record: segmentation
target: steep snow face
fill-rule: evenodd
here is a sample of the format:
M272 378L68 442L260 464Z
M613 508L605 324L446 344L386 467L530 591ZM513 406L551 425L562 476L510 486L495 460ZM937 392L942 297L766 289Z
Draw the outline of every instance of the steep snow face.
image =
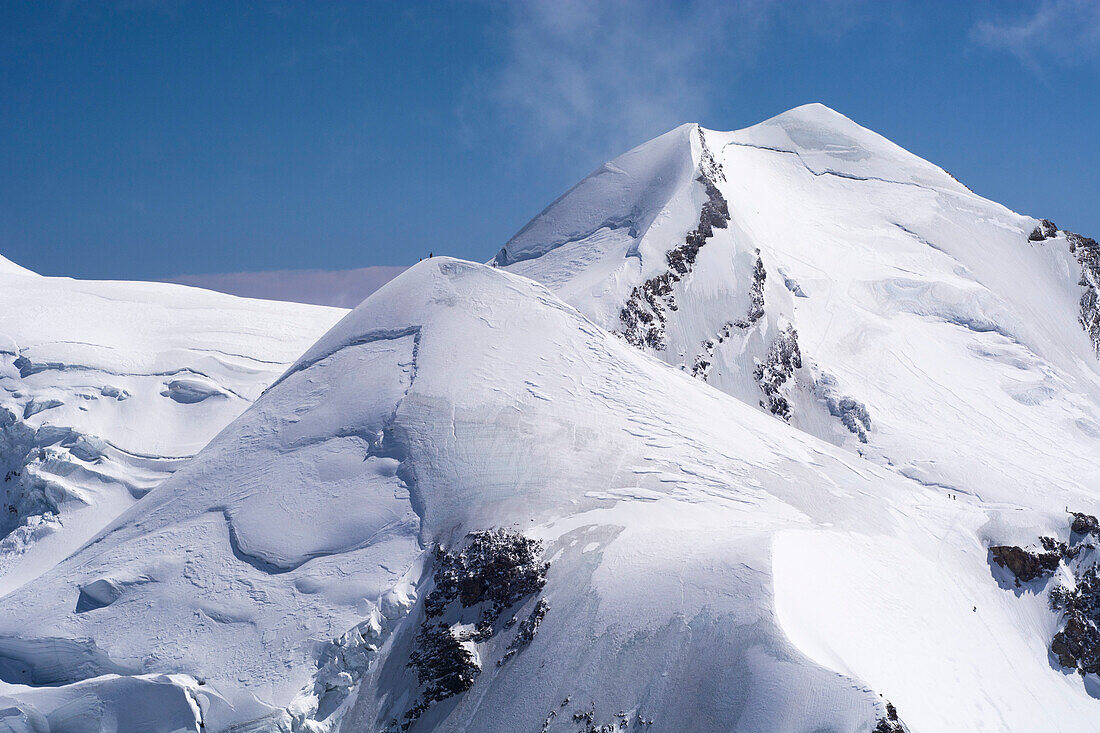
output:
M1058 231L1057 226L1012 212L971 192L942 170L822 105L806 105L748 129L729 133L677 128L678 154L644 145L627 155L638 171L646 168L637 158L692 158L691 169L645 218L668 224L612 251L604 248L606 229L582 230L602 215L589 207L605 200L600 195L578 200L572 191L540 216L560 224L576 220L568 247L530 241L531 226L517 237L536 258L498 264L544 283L599 324L675 367L828 441L845 445L924 484L993 501L1013 501L1023 492L1069 485L1091 490L1100 484L1095 454L1100 438L1100 361L1096 356L1096 272L1087 238ZM716 200L729 220L714 219ZM636 338L638 320L644 321L644 338Z
M942 517L945 546L911 554L911 545L823 532L781 534L774 542L773 566L777 613L784 630L800 650L825 667L863 680L892 699L913 730L1061 728L1035 701L1082 682L1064 674L1050 649L1067 635L1088 637L1080 622L1053 643L1065 606L1050 608L1052 582L1036 581L1021 591L969 573L977 547L1066 540L1065 507L1095 513L1100 477L1100 336L1100 255L1095 240L1010 211L973 193L945 172L821 105L807 105L745 130L726 133L694 129L682 146L695 168L655 218L679 222L631 261L600 250L601 232L575 235L571 248L589 252L594 264L575 254L576 272L565 276L554 252L507 267L544 283L611 333L685 372L808 433L840 445L909 480L913 491L952 497L978 514L950 512ZM1017 695L994 704L978 695L931 708L928 693L937 676L955 680L962 689L1016 684L971 661L995 644L1027 669ZM638 288L655 296L644 300L660 338L635 339L632 305ZM721 198L729 220L698 237L708 203ZM543 215L567 221L572 204L567 197ZM690 269L677 268L686 245L695 245ZM916 604L908 596L915 585L927 585L929 595ZM932 648L940 653L919 664L906 664ZM1064 490L1081 497L1081 508L1062 499ZM1093 674L1084 683L1094 696L1099 688ZM973 550L951 549L965 535ZM1057 573L1072 576L1064 561Z
M68 730L85 720L109 720L116 730L426 731L900 731L961 730L1077 731L1095 726L1100 647L1094 518L1065 515L1065 508L1097 514L1100 377L1097 243L981 199L938 168L817 104L734 133L683 126L603 167L548 208L485 266L442 258L425 261L378 291L295 360L291 341L338 312L259 304L166 286L68 282L0 268L4 346L0 466L21 498L14 520L33 534L60 507L57 558L123 511L84 546L28 584L53 561L28 560L3 576L11 591L0 599L0 725L19 731ZM241 410L246 410L169 479L150 489Z
M244 410L285 367L345 312L340 310L234 298L192 288L165 284L81 281L39 276L2 260L0 264L0 595L18 586L63 558L183 463Z
M964 495L957 501L818 439L640 353L533 282L483 265L438 258L423 262L388 284L333 328L201 453L59 566L0 601L0 689L12 719L56 721L97 710L118 720L142 720L153 699L161 706L160 729L123 724L118 730L368 730L559 731L613 729L720 731L868 731L887 716L883 694L916 731L997 727L997 709L1050 730L1071 730L1095 719L1096 709L1079 678L1054 671L1017 624L1021 614L1039 612L996 587L987 561L989 534L1008 534L1025 509L1086 503L1091 495L1072 484L1022 495L1018 505L993 506ZM989 644L969 643L961 657L951 647L978 626L989 630ZM859 616L863 637L843 615L847 604L870 604L877 612ZM942 621L941 634L907 635L926 616Z
M599 312L601 324L615 321L632 284L655 274L671 239L681 236L699 218L700 194L692 188L697 166L692 154L695 126L683 125L599 168L548 207L505 245L492 262L520 274L538 273L538 278L570 302L586 302L586 312Z

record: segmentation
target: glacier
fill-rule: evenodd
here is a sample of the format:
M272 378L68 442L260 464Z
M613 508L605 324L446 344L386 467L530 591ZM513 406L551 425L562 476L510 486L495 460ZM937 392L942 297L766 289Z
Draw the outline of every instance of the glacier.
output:
M184 463L249 406L295 357L346 312L342 310L229 297L195 288L153 283L86 281L40 276L0 257L0 511L0 593L7 592L32 579L77 548Z
M602 166L539 214L485 265L437 256L408 269L350 312L237 299L163 285L59 282L25 287L12 301L42 300L0 319L0 333L13 334L5 382L12 444L61 426L80 435L57 445L137 486L66 547L43 551L34 575L0 590L0 731L797 731L1090 730L1100 718L1100 683L1076 644L1091 644L1097 504L1100 374L1095 337L1095 241L981 198L947 173L823 105L806 105L745 130L724 133L686 124ZM139 484L130 463L94 443L160 459ZM86 326L85 346L62 343L60 327ZM45 280L0 261L11 283ZM86 382L101 387L88 411L78 410ZM148 332L129 310L158 315ZM56 308L58 326L31 318Z

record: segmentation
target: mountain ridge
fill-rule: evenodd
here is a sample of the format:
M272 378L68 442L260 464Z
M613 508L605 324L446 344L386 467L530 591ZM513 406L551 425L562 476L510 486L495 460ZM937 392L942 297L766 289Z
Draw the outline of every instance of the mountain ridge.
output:
M85 540L189 459L250 404L300 350L339 317L340 310L247 300L178 285L45 277L18 267L0 269L0 446L0 594L13 590L79 547Z
M1020 380L1027 373L1054 397L1061 386L1089 409L1077 419L1087 434L1095 419L1096 347L1087 330L1094 317L1094 290L1087 282L1090 272L1088 238L1058 230L1053 224L1015 214L972 193L941 170L821 105L808 105L733 134L693 129L696 171L703 171L702 143L707 141L724 173L713 184L730 219L703 237L692 233L709 200L702 184L683 185L656 218L678 222L655 237L621 237L616 249L603 246L609 235L603 229L575 237L574 252L551 250L508 268L542 282L597 322L658 357L753 405L757 403L832 442L871 441L890 426L874 417L902 409L900 405L877 407L856 392L857 382L912 346L883 349L859 363L860 353L825 340L837 326L872 333L916 316L918 326L969 330L950 358L975 363L976 373L988 372L995 355L1022 348ZM1050 401L1037 393L1006 387L1018 404ZM860 175L897 164L902 176ZM560 199L554 217L569 219L569 195ZM921 364L930 377L947 365L940 359ZM835 432L830 420L835 418L850 436ZM974 426L976 441L991 428ZM936 375L929 388L952 381ZM689 247L691 261L683 264L683 247ZM931 336L931 344L955 337ZM896 464L900 455L879 458ZM879 396L890 398L885 383Z
M744 130L724 133L683 125L597 169L532 220L486 265L439 257L423 261L379 289L288 363L250 407L183 466L44 575L0 598L0 695L16 731L67 730L74 717L106 709L132 730L397 731L801 731L1080 730L1098 719L1099 606L1096 441L1100 440L1100 361L1092 338L1095 242L979 197L945 172L821 105L806 105Z

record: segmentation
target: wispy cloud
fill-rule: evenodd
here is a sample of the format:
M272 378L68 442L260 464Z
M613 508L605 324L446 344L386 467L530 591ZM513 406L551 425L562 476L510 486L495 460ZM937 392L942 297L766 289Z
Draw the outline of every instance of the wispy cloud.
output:
M608 0L599 3L582 0L553 0L509 4L505 37L505 61L490 82L489 97L506 123L526 130L526 143L558 148L565 142L584 148L577 153L606 155L624 144L640 142L678 124L700 118L709 107L708 95L712 93L701 70L711 46L722 36L723 29L739 29L735 37L746 35L762 23L770 0L730 3L705 1L684 2Z
M741 65L751 63L754 51L766 42L768 28L778 16L813 18L821 23L811 31L840 35L858 21L865 0L536 0L506 4L501 37L504 57L477 89L478 104L487 106L496 120L520 137L523 149L567 151L563 156L586 160L605 158L685 122L700 121L713 106L714 95L729 93L713 85L724 73L727 83ZM460 110L461 122L471 116Z
M971 39L985 47L1009 52L1034 71L1041 70L1043 63L1052 60L1062 63L1093 62L1100 60L1100 3L1095 0L1044 0L1028 12L1010 17L1006 16L984 19L976 23L971 32Z

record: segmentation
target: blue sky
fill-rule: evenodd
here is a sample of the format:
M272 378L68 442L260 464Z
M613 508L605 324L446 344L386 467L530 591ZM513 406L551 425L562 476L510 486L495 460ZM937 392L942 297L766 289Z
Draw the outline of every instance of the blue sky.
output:
M485 261L531 217L599 163L686 120L716 129L738 129L808 101L821 101L944 168L982 195L1094 237L1100 234L1100 2L1089 0L937 2L818 0L579 2L197 2L162 0L39 2L0 3L0 253L36 271L85 277L157 279L181 274L306 268L339 269L412 263L430 251Z

